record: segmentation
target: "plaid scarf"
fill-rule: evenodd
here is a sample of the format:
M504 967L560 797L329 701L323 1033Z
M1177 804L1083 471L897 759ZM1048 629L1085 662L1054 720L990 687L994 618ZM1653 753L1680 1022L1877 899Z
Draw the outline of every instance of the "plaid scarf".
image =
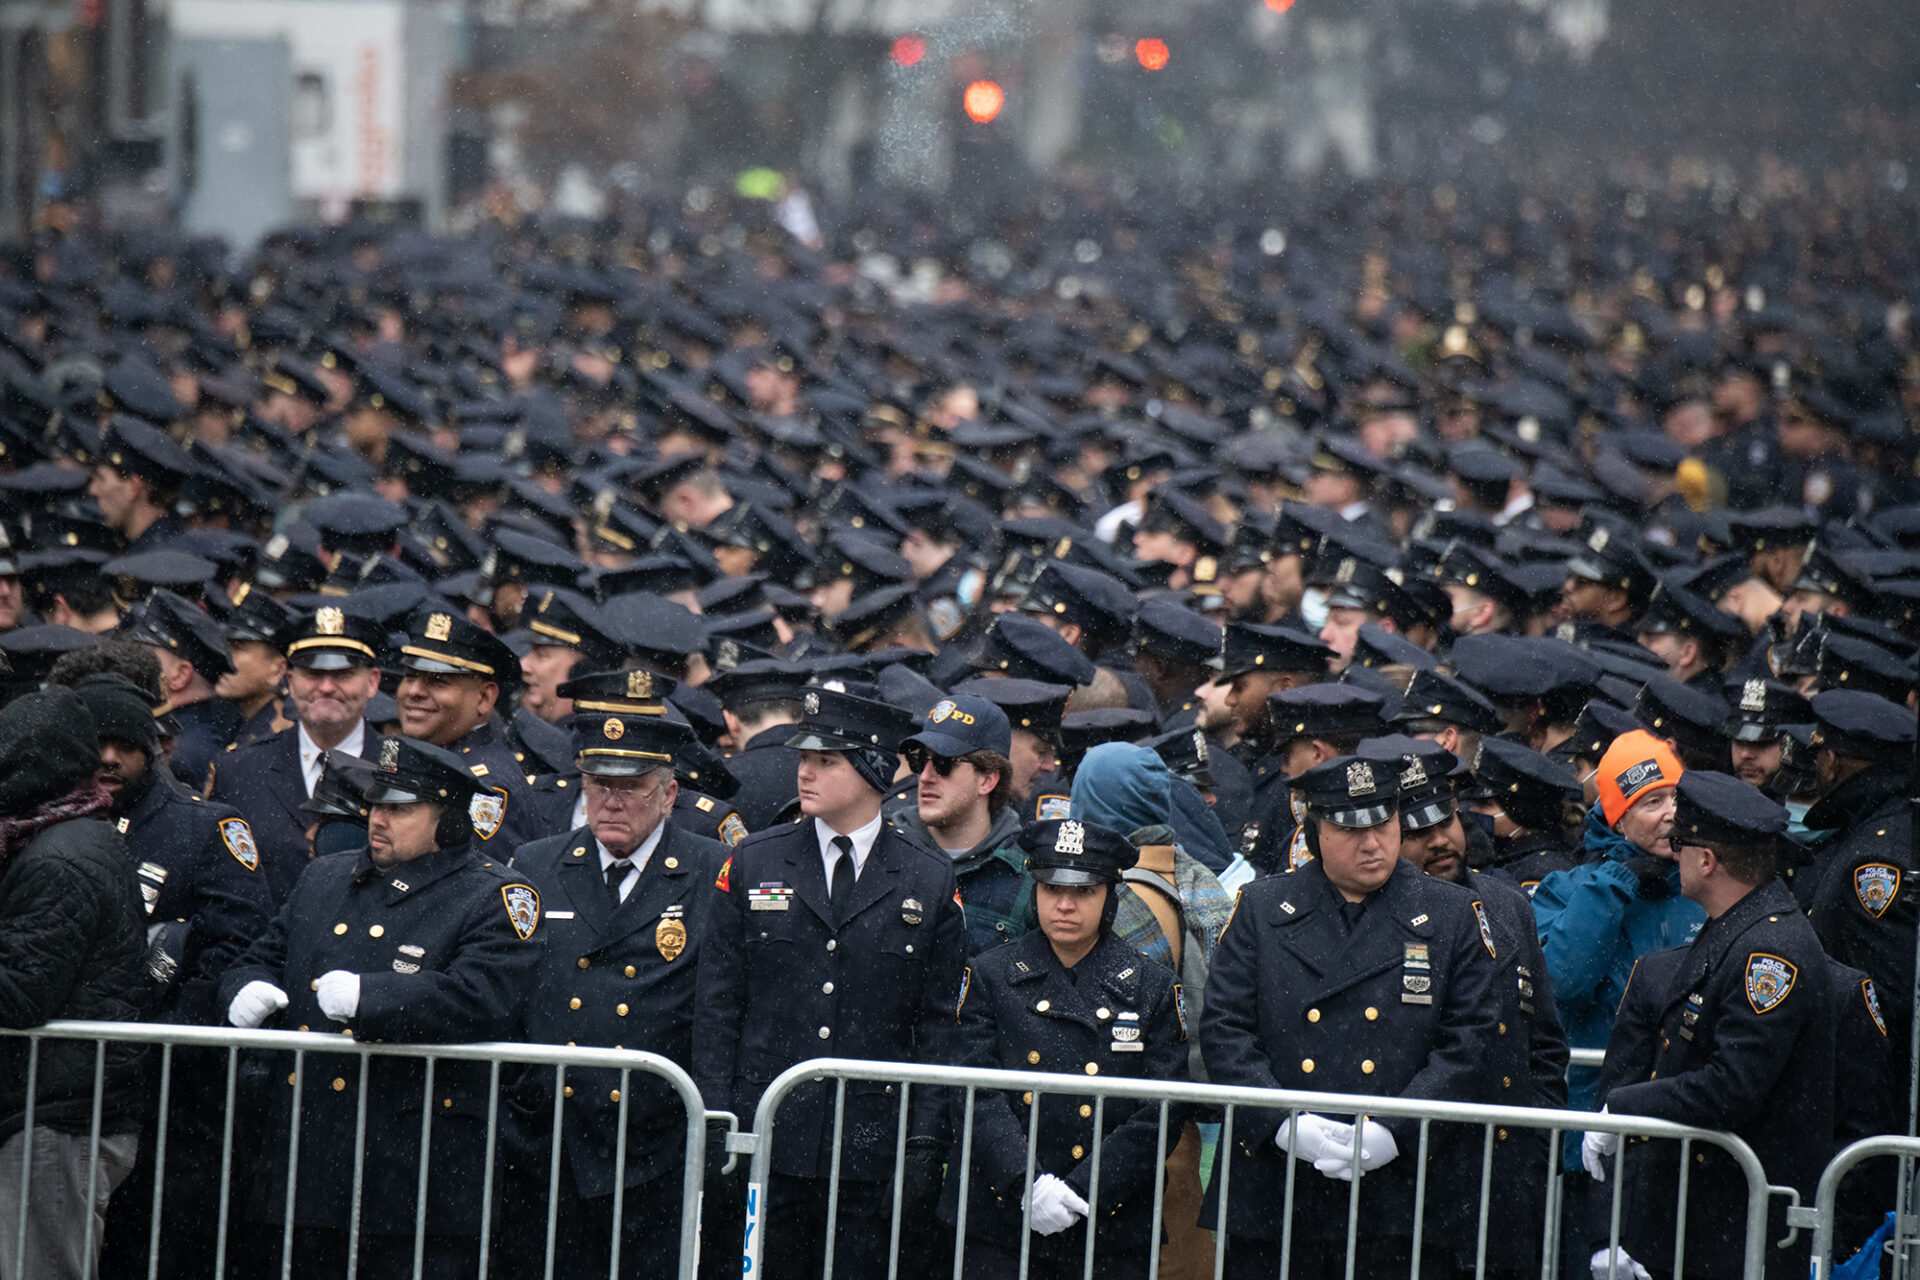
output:
M108 791L96 781L90 779L79 787L63 796L51 800L21 816L0 819L0 869L4 868L14 854L42 830L66 821L92 816L109 808L111 801Z

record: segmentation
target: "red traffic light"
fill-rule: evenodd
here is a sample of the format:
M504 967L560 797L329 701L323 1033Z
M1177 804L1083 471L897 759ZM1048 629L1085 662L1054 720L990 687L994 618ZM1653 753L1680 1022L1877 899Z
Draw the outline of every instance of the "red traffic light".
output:
M916 65L924 58L926 51L926 43L922 37L910 34L898 36L892 43L890 50L890 58L899 67L910 68Z
M963 98L963 106L968 117L976 123L983 124L989 123L999 115L1005 103L1005 92L998 83L988 78L972 82L966 86Z
M1159 72L1167 66L1170 60L1170 48L1163 39L1150 37L1137 40L1134 47L1135 57L1140 66L1148 72Z

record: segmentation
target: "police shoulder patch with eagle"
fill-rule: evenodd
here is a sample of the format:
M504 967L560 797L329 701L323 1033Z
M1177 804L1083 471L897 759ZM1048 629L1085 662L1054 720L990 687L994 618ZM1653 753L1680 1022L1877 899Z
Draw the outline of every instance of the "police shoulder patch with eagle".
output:
M1765 1015L1780 1007L1787 999L1794 988L1798 974L1798 966L1783 957L1768 952L1754 952L1748 956L1745 972L1745 990L1747 1001L1755 1014Z

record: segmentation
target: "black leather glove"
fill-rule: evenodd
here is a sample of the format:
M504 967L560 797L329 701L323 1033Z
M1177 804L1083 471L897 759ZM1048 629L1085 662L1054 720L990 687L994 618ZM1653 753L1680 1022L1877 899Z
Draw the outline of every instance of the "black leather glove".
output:
M903 1213L911 1210L929 1212L937 1205L943 1183L946 1147L940 1140L929 1137L910 1137L907 1142L903 1175Z
M1638 854L1627 859L1627 866L1637 879L1637 896L1644 900L1657 901L1672 897L1674 892L1671 879L1676 863L1650 854Z

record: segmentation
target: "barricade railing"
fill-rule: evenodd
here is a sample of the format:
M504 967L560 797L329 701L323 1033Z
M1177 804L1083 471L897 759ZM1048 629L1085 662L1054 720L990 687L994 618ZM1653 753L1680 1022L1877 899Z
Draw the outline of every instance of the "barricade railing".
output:
M1762 1165L1749 1145L1733 1135L1634 1116L1460 1103L987 1069L942 1067L828 1058L799 1063L771 1081L760 1101L751 1135L740 1135L733 1146L752 1150L741 1274L745 1280L759 1280L771 1218L769 1198L780 1108L803 1085L829 1081L834 1085L823 1280L833 1276L847 1084L852 1081L900 1086L886 1277L897 1280L899 1266L910 1096L915 1088L964 1091L953 1172L958 1174L952 1275L962 1275L972 1163L975 1105L980 1091L1024 1093L1027 1115L1026 1175L1022 1191L1020 1277L1027 1276L1032 1237L1030 1191L1034 1184L1042 1097L1051 1094L1093 1099L1087 1222L1098 1223L1104 1107L1112 1099L1140 1100L1159 1106L1155 1169L1164 1167L1169 1151L1169 1106L1194 1106L1221 1112L1220 1148L1231 1152L1236 1111L1242 1108L1289 1112L1288 1124L1304 1113L1353 1116L1356 1120L1346 1227L1345 1277L1354 1280L1362 1182L1360 1117L1418 1120L1418 1150L1401 1155L1416 1162L1409 1275L1419 1280L1428 1180L1429 1141L1433 1124L1474 1126L1484 1130L1472 1268L1478 1280L1486 1276L1496 1130L1599 1131L1679 1144L1671 1273L1680 1275L1686 1264L1686 1211L1692 1151L1696 1143L1725 1151L1746 1179L1742 1277L1757 1280L1765 1270L1769 1195L1780 1195L1797 1204L1793 1190L1768 1186ZM1548 1140L1545 1161L1545 1203L1540 1258L1542 1276L1557 1275L1560 1212L1559 1141ZM1292 1263L1295 1191L1299 1160L1288 1159L1281 1215L1281 1280L1286 1280ZM1232 1159L1220 1160L1213 1275L1218 1280L1224 1268ZM1609 1251L1620 1248L1623 1212L1623 1141L1610 1159ZM1149 1240L1161 1238L1164 1180L1155 1179ZM1095 1276L1095 1232L1087 1231L1083 1275ZM1158 1280L1157 1250L1147 1266L1148 1280ZM1630 1280L1627 1266L1619 1263L1618 1277Z
M511 1065L554 1068L544 1274L552 1276L560 1195L563 1118L568 1070L601 1069L620 1073L609 1275L619 1273L622 1217L628 1159L629 1102L633 1075L657 1077L673 1090L686 1113L677 1276L689 1280L696 1274L700 1209L708 1125L736 1129L732 1113L707 1111L690 1076L671 1060L645 1051L532 1043L404 1044L360 1041L341 1034L109 1022L59 1021L29 1030L0 1030L0 1036L28 1040L19 1205L4 1208L15 1214L12 1274L21 1276L27 1245L34 1130L42 1046L49 1040L95 1043L87 1174L90 1200L98 1191L108 1045L146 1045L159 1054L152 1151L141 1151L137 1159L152 1162L152 1209L145 1275L157 1275L165 1199L169 1128L177 1049L223 1051L226 1059L220 1141L217 1237L211 1275L225 1277L235 1175L236 1101L243 1055L261 1052L293 1055L291 1114L286 1135L247 1132L244 1141L287 1141L287 1176L277 1275L290 1275L294 1244L294 1213L300 1168L301 1102L308 1056L359 1057L347 1274L360 1251L368 1123L368 1064L377 1059L407 1059L422 1062L423 1092L412 1271L417 1280L425 1264L436 1063L469 1062L489 1065L478 1267L480 1280L487 1276L494 1229L496 1168L502 1112L502 1066ZM89 1212L85 1224L85 1257L96 1253L95 1219ZM261 1259L251 1258L243 1265L246 1276L262 1275Z
M1920 1160L1920 1138L1888 1135L1860 1139L1838 1152L1826 1167L1819 1181L1811 1214L1794 1214L1794 1220L1813 1229L1813 1280L1829 1280L1837 1261L1831 1257L1835 1244L1841 1184L1868 1160L1884 1157L1900 1159L1902 1175L1897 1180L1894 1231L1886 1246L1896 1262L1895 1276L1912 1274L1911 1254L1920 1241L1920 1218L1916 1218L1916 1201L1911 1172L1915 1160Z

